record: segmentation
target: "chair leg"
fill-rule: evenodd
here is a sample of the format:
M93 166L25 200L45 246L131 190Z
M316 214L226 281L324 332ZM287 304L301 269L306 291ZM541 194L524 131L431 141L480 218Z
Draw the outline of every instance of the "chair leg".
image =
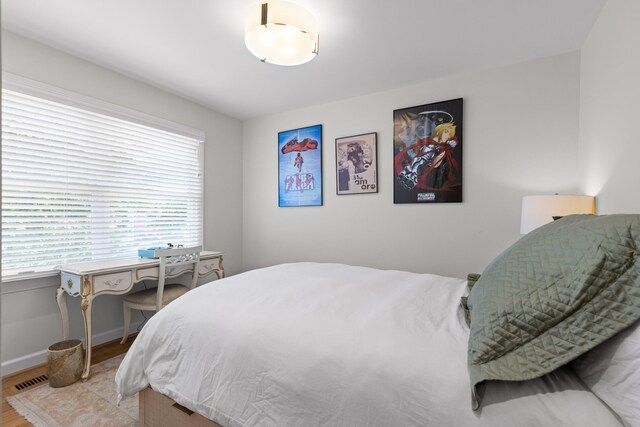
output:
M131 314L131 310L129 306L128 307L126 303L123 303L124 321L124 326L123 337L120 343L125 344L129 334L129 329Z

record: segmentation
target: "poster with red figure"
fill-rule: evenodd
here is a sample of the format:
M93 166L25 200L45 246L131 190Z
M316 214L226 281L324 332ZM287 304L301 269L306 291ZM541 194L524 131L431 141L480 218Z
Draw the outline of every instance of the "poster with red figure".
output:
M394 203L441 203L462 202L463 103L463 99L451 100L396 110L393 114L394 122Z
M278 133L278 206L283 207L310 206L322 206L322 124L303 128L295 129Z

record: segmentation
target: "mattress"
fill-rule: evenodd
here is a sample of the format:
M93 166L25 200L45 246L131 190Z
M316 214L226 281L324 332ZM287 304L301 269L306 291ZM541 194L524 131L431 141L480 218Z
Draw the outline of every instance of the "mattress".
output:
M195 288L160 311L145 325L121 364L116 377L119 396L129 396L148 386L225 427L244 426L534 426L547 425L620 426L617 416L581 383L572 371L564 367L538 379L521 382L488 382L481 411L472 412L467 362L469 331L458 303L466 291L466 282L462 279L334 264L294 263L254 270Z

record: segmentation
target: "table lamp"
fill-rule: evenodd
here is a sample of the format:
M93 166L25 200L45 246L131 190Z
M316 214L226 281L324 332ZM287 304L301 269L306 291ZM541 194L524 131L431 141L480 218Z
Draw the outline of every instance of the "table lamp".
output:
M560 217L573 214L593 214L595 211L595 198L592 196L578 195L557 195L524 196L522 202L521 225L520 234L526 234L535 229Z

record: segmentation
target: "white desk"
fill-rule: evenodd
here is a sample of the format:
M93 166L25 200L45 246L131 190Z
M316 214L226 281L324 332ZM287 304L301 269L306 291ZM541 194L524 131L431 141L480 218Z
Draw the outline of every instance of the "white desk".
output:
M69 338L69 324L65 293L75 297L81 296L85 330L86 348L85 366L82 376L83 381L88 378L91 364L92 330L92 306L94 298L101 295L109 295L126 294L131 290L134 284L144 280L157 280L159 276L159 260L139 258L135 257L97 261L66 265L58 267L60 274L60 284L57 291L57 302L61 311L64 341ZM223 257L224 253L203 251L200 256L201 260L198 275L201 279L216 273L218 278L224 278ZM193 267L188 265L167 268L167 278L174 278L186 273L193 273Z

